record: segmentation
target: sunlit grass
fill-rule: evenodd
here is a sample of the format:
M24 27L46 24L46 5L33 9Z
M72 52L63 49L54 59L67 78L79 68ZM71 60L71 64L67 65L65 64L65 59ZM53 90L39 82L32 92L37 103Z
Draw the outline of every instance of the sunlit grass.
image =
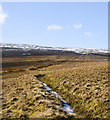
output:
M47 103L41 101L43 93L42 94L43 89L38 90L40 89L38 88L43 86L38 86L34 80L33 76L41 74L46 75L39 78L55 91L59 93L63 98L65 100L72 106L78 118L83 117L90 118L103 118L110 117L109 112L109 102L108 95L109 97L108 90L109 86L108 85L108 63L103 61L103 57L85 56L81 56L80 59L78 55L74 56L46 56L19 58L3 58L3 62L7 65L10 65L4 67L2 72L3 74L2 87L3 85L3 107L2 111L4 119L8 117L13 118L18 118L22 117L39 118L40 116L44 118L46 117L46 111L48 108L47 114L49 118L56 118L61 115L61 116L65 116L65 114L59 110L54 111L50 109L55 102L59 102L55 98L49 94L46 93L48 97L45 97L45 94L43 99L45 98L51 98L51 97L55 100L50 102L52 102L51 106ZM97 61L102 61L103 62L99 62ZM15 65L15 66L10 66L11 65ZM37 62L40 61L42 62ZM14 62L15 64L12 63Z
M88 117L95 117L104 118L108 115L109 111L108 110L109 103L108 96L109 98L108 83L108 63L106 62L91 62L87 63L87 62L85 63L69 63L58 65L52 66L47 68L47 69L44 68L42 72L41 70L40 73L46 73L46 75L44 77L40 78L41 80L50 86L56 91L60 93L64 98L66 100L71 104L76 112L80 115ZM44 69L46 70L45 72Z

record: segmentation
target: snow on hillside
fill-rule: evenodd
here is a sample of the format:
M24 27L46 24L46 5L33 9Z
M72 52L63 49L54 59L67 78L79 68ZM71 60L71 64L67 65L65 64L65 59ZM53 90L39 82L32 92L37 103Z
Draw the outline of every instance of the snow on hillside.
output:
M95 53L110 53L110 50L106 49L102 49L90 48L68 48L64 47L66 48L60 47L49 47L34 45L22 44L18 44L4 43L0 43L0 48L5 48L7 50L23 50L27 51L28 50L32 50L33 48L33 50L37 49L42 50L55 50L68 51L72 51L76 53L82 54Z

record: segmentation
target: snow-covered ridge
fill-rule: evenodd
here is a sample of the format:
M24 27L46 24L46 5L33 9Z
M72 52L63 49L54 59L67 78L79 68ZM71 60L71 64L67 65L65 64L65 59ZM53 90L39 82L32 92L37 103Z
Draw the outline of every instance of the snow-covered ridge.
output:
M76 53L82 54L97 53L110 53L110 50L106 49L102 49L92 48L74 48L60 47L49 47L34 45L22 44L18 44L4 43L0 43L0 48L6 48L6 50L11 50L9 51L14 50L26 50L24 51L32 50L38 50L36 49L41 50L55 50L68 51L72 51Z

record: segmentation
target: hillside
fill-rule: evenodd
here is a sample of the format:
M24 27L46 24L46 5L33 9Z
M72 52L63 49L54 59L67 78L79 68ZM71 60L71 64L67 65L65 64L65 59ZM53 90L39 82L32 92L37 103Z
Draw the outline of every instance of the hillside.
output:
M94 55L107 56L109 52L110 51L106 49L102 49L88 48L71 48L55 47L48 47L35 45L21 44L15 44L1 43L0 46L1 50L2 48L3 57L7 57L20 56L29 56L44 55L58 55L73 54L88 55Z

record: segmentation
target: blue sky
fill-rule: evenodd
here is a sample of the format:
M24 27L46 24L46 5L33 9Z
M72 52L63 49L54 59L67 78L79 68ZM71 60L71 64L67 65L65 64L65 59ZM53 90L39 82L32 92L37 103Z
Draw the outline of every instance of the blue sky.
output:
M66 3L68 2L56 3L51 3L47 2L41 3L34 2L30 3L26 2L22 3L18 2L13 3L9 2L6 3L2 3L2 7L0 8L2 13L2 17L0 17L0 24L2 24L2 42L4 43L8 43L33 44L45 46L62 47L84 48L108 48L108 3L106 2L93 2L78 2Z

